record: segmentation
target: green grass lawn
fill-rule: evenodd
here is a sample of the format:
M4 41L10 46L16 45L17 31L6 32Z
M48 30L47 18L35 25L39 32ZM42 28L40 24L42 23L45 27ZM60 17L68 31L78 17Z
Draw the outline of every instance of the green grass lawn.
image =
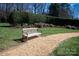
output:
M59 45L51 54L50 52L51 57L52 55L61 56L79 56L79 35L78 37L74 37L64 41L60 44Z
M21 39L22 35L22 31L21 28L18 28L10 27L10 25L5 23L0 23L0 50L2 50L9 47L14 46L18 44L17 40Z
M45 36L53 34L64 33L75 32L79 32L79 30L68 29L66 28L60 28L55 27L51 28L40 28L39 31L43 34L41 35Z
M16 45L20 44L19 38L20 40L22 37L22 28L20 28L10 27L10 24L6 23L0 23L0 49L5 49L12 46L16 46ZM53 27L55 28L40 28L39 31L40 32L42 33L42 37L43 36L54 34L60 33L73 32L79 32L79 30L75 30L63 28L59 28Z

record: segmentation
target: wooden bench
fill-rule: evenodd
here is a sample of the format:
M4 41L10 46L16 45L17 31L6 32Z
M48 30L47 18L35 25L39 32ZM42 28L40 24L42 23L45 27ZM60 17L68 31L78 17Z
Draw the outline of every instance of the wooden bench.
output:
M23 28L23 37L22 41L24 42L28 40L29 37L40 36L41 34L42 33L38 32L38 28Z

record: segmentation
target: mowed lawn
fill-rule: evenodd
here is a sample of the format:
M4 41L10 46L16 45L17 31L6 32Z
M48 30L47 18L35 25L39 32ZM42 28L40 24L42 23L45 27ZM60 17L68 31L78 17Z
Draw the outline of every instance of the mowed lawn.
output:
M59 27L60 28L55 27L49 28L51 27L47 28L41 28L40 27L39 32L41 32L43 36L45 36L53 34L64 33L77 32L79 32L79 29L74 30L72 29L63 28Z
M0 23L0 50L2 50L10 47L13 46L19 45L21 43L20 40L22 37L22 28L20 28L10 27L10 24L6 23ZM53 34L61 33L74 32L79 32L79 30L76 30L63 28L51 27L53 28L39 28L39 30L38 31L42 33L42 36L45 36Z
M64 41L60 44L59 45L54 51L55 52L50 53L51 57L52 55L61 56L79 56L79 35L78 37L74 37Z
M10 25L5 23L0 23L0 50L2 50L12 46L18 45L20 43L16 41L19 41L21 39L22 35L22 30L23 29L19 28L10 27Z

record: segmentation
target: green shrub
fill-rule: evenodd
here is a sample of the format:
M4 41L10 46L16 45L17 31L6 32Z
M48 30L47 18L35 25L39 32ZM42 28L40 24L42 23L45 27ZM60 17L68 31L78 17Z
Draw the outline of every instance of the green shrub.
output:
M8 14L6 12L2 11L0 11L0 22L7 22L7 18Z
M34 14L30 13L28 14L29 18L29 24L37 23L41 22L45 23L47 20L46 15L38 14Z
M27 23L28 16L27 15L28 13L21 11L15 11L11 12L10 16L9 14L8 22L13 25L14 25L14 26L18 24L23 25L21 24Z

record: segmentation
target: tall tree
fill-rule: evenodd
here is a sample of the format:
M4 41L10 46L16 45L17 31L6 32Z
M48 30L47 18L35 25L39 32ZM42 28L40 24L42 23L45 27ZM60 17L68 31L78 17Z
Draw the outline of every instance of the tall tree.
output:
M6 3L6 12L9 12L13 10L14 6L14 4L12 3Z
M16 8L18 11L22 11L23 9L23 3L16 3Z
M36 3L34 3L33 6L33 13L37 13L37 8L40 6Z
M59 15L60 4L56 3L51 3L49 7L49 15L56 16L58 17Z
M38 13L44 14L48 13L48 8L49 4L47 3L41 3L40 6L39 10L38 8Z
M72 18L72 12L70 8L72 6L68 3L63 3L60 5L59 16L59 17L68 18Z
M68 3L52 3L49 7L49 14L53 16L65 18L72 18L72 12L70 8L72 6Z
M37 14L38 12L38 10L40 10L42 5L40 4L42 3L32 3L34 4L30 4L32 5L32 9L33 13Z

